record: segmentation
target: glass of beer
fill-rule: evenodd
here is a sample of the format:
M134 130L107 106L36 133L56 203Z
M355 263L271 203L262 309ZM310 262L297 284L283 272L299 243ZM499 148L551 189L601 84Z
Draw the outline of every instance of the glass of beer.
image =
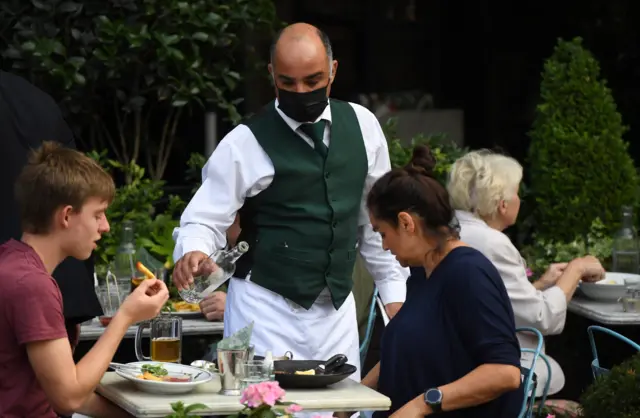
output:
M139 324L135 339L135 350L138 361L151 361L177 363L181 363L182 341L182 318L163 313L152 320ZM148 328L151 348L150 358L143 354L142 345L143 331Z

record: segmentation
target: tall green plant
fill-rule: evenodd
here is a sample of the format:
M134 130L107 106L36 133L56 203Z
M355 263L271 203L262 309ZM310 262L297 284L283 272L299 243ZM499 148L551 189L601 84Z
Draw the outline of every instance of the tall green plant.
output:
M236 106L240 100L236 90L242 79L241 72L245 65L243 59L250 51L243 40L243 35L255 31L271 30L276 21L273 0L108 0L88 2L61 0L26 0L10 4L6 2L0 10L0 22L7 22L1 35L9 43L3 55L17 72L22 72L38 85L44 88L60 101L74 125L85 128L77 133L87 149L108 149L123 165L142 160L152 179L161 179L178 136L178 125L187 110L194 105L214 106L235 121L240 119Z
M610 90L600 76L600 67L593 55L582 46L582 40L578 38L571 41L560 40L553 54L545 63L541 87L541 103L537 106L535 120L530 135L532 140L529 152L531 179L531 191L535 206L533 215L537 234L541 238L570 242L588 231L595 218L600 218L610 232L619 226L622 205L633 204L637 200L638 178L623 136L627 129L623 124Z

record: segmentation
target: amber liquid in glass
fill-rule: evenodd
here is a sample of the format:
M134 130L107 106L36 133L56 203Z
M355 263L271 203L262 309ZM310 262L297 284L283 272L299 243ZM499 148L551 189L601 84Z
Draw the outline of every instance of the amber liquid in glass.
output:
M160 337L151 340L151 359L154 361L179 363L181 360L181 342L179 338L169 337Z

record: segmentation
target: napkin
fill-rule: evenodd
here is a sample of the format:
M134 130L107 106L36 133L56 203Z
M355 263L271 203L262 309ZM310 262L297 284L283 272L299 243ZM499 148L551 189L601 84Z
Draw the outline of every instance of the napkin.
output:
M218 350L244 350L249 348L251 339L252 332L254 325L253 320L249 325L241 329L234 334L218 342L217 347Z

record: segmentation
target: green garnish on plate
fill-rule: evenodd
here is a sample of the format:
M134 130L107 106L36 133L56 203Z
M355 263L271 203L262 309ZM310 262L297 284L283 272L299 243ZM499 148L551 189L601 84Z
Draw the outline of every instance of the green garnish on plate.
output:
M155 376L160 377L168 375L168 371L161 365L148 364L144 364L141 368L142 372L147 372Z

